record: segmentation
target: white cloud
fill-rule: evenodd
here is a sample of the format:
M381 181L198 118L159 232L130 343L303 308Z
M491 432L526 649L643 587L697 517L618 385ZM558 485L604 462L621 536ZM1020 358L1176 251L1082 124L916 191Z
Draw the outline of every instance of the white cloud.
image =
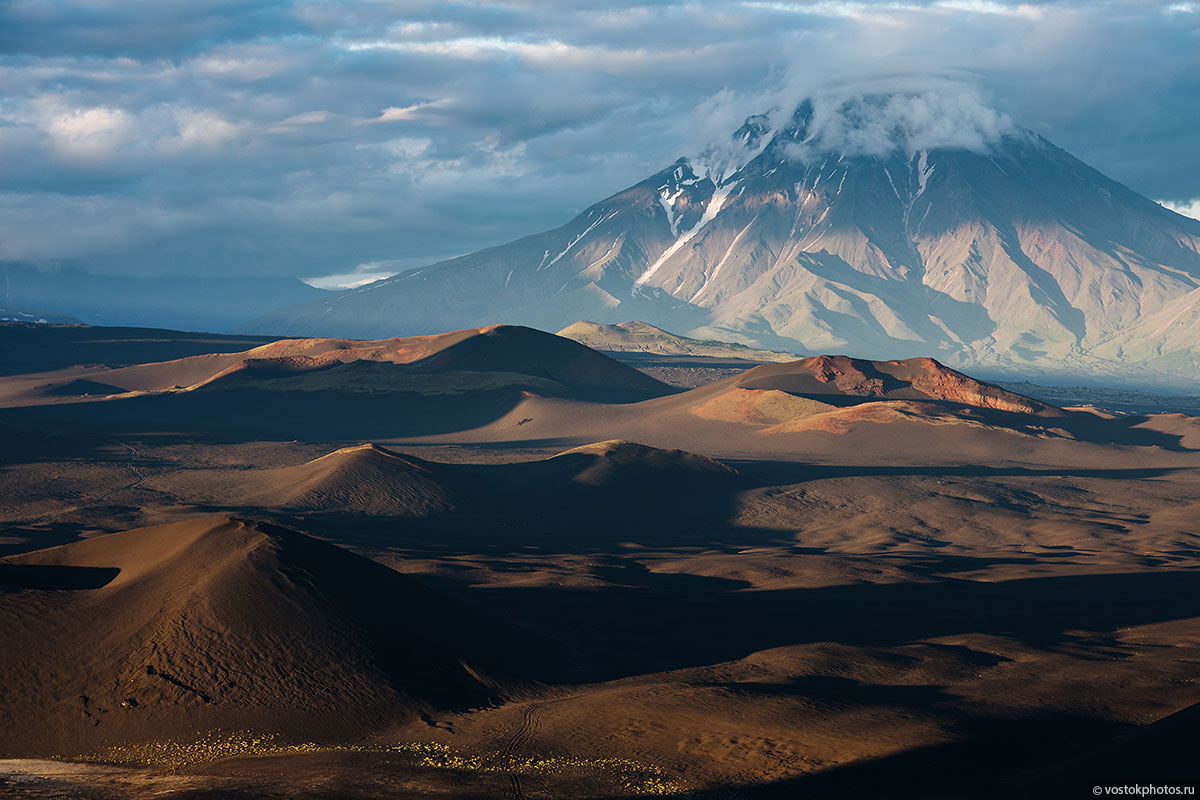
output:
M253 82L263 80L285 72L301 63L301 57L280 46L242 44L221 46L201 54L185 63L186 68L202 76L244 82Z
M368 122L386 122L413 121L427 116L426 111L447 104L447 99L420 103L400 107L390 107L383 109L377 117L368 120Z
M316 110L291 115L275 123L265 125L262 129L265 133L276 134L291 134L313 126L323 125L335 121L336 115L324 110Z
M404 160L418 159L425 155L432 145L432 139L416 137L396 137L381 143L377 146L397 159Z
M182 109L175 112L178 123L178 144L183 147L214 147L237 137L240 130L240 126L230 122L218 113L210 110L200 110Z
M806 140L792 148L791 155L802 160L822 153L835 152L851 156L886 156L892 153L937 149L959 149L985 153L1005 137L1019 135L1020 130L1007 115L996 111L983 101L977 90L965 85L939 82L937 86L921 90L906 89L889 82L860 88L846 87L818 94L812 98L813 114Z
M1023 17L1034 19L1040 19L1044 14L1044 10L1036 5L1028 4L1008 4L996 2L989 0L941 0L934 5L938 8L953 11L961 11L1002 16Z
M176 234L202 221L201 214L131 198L115 198L102 195L71 196L0 192L0 259L41 263L116 254L147 246L160 237Z
M305 283L316 288L334 290L341 290L361 287L390 276L392 273L385 272L381 273L355 273L338 274L302 279Z
M56 153L65 160L75 162L98 162L108 159L133 140L137 133L133 117L122 109L106 107L95 107L68 110L52 115L44 127L52 140Z
M317 288L337 290L357 288L394 275L406 268L405 262L400 260L388 260L384 261L372 261L360 263L350 272L320 276L301 279L306 283Z
M1159 201L1160 205L1182 215L1200 220L1200 197L1187 202Z

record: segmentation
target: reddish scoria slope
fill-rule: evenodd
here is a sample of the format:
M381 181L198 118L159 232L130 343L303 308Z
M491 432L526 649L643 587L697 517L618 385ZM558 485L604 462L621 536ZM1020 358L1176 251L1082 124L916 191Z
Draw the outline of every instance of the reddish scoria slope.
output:
M669 416L682 413L710 420L756 426L767 432L830 430L840 432L859 422L884 423L904 420L936 423L961 422L1019 428L1043 424L1031 418L1057 418L1065 415L1064 410L972 378L928 358L876 362L840 356L819 356L785 363L760 365L732 377L678 395L651 400L642 407Z
M870 361L840 356L818 356L788 363L759 366L729 380L732 386L754 390L776 390L820 400L838 406L851 405L874 400L904 400L931 401L1024 414L1054 413L1058 410L1051 406L975 379L943 365L931 358L924 357L893 361Z

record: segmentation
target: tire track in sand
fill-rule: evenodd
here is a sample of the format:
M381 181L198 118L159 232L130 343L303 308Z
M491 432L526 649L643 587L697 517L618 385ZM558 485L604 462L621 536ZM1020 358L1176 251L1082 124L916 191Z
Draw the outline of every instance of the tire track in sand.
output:
M523 788L519 772L514 767L514 762L518 750L524 747L529 740L541 730L540 710L543 704L537 703L531 703L524 708L516 729L506 741L501 751L509 783L508 797L514 800L528 800Z

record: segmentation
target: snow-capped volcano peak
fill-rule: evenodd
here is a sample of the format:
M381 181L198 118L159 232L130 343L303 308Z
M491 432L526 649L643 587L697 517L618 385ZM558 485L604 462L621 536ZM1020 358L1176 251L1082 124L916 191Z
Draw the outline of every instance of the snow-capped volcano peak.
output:
M683 195L681 187L709 182L713 194L729 195L724 189L745 178L805 172L795 184L801 192L809 176L813 178L811 189L829 177L830 162L841 167L843 176L858 162L889 163L885 175L894 194L920 196L926 190L939 151L995 156L1008 149L1036 144L1037 136L1015 125L1007 115L991 108L974 92L961 86L911 91L853 91L827 92L802 100L790 115L779 117L778 109L748 117L735 132L676 162L675 175L663 181L662 201L673 236L686 234L691 227L679 228L673 202ZM689 196L689 204L695 208L697 198Z
M556 331L580 318L605 322L636 318L678 333L805 353L840 352L873 359L931 355L953 365L1032 375L1126 374L1141 382L1200 384L1200 339L1137 325L1200 289L1200 222L1173 213L1102 175L990 108L972 92L942 89L913 91L825 93L799 103L792 114L754 115L728 137L599 202L560 228L379 282L354 293L265 318L254 326L275 332L379 337L470 327L500 320ZM1140 373L1121 362L1127 353L1139 353ZM1131 326L1151 341L1129 341Z
M1016 125L1008 115L992 108L968 87L955 86L907 91L840 90L813 95L796 105L792 114L779 117L778 109L748 117L742 125L728 137L709 144L696 155L682 158L701 177L708 177L719 187L757 158L767 164L762 173L784 161L808 165L822 160L871 159L886 160L899 153L914 159L924 152L944 150L993 155L1009 147L1035 144L1038 136Z
M770 119L768 114L759 114L749 117L727 140L712 143L696 156L682 159L693 166L697 174L710 179L716 186L720 186L762 153L765 148L772 143L775 133L770 126Z

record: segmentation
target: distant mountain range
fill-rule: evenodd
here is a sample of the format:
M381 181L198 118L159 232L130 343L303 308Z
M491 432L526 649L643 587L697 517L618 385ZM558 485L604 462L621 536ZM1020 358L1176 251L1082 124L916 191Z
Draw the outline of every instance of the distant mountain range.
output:
M25 309L45 309L33 322L44 319L50 322L74 321L93 325L154 327L196 331L223 332L232 330L249 319L283 306L319 299L328 293L293 278L252 277L240 278L130 277L96 275L78 270L41 271L29 265L10 262L0 264L0 305Z
M76 325L83 323L72 315L4 305L0 305L0 322L18 322L38 324L57 324Z
M831 143L808 101L781 122L751 117L727 146L676 163L590 207L560 228L264 315L243 329L256 332L376 338L506 322L556 331L582 318L606 324L634 318L697 338L733 340L755 347L812 354L837 352L877 359L926 355L988 375L1098 383L1188 387L1200 386L1200 222L1174 213L1103 175L1041 137L1013 126L976 145L875 151ZM843 142L856 142L873 131L890 99L866 97L842 111Z

